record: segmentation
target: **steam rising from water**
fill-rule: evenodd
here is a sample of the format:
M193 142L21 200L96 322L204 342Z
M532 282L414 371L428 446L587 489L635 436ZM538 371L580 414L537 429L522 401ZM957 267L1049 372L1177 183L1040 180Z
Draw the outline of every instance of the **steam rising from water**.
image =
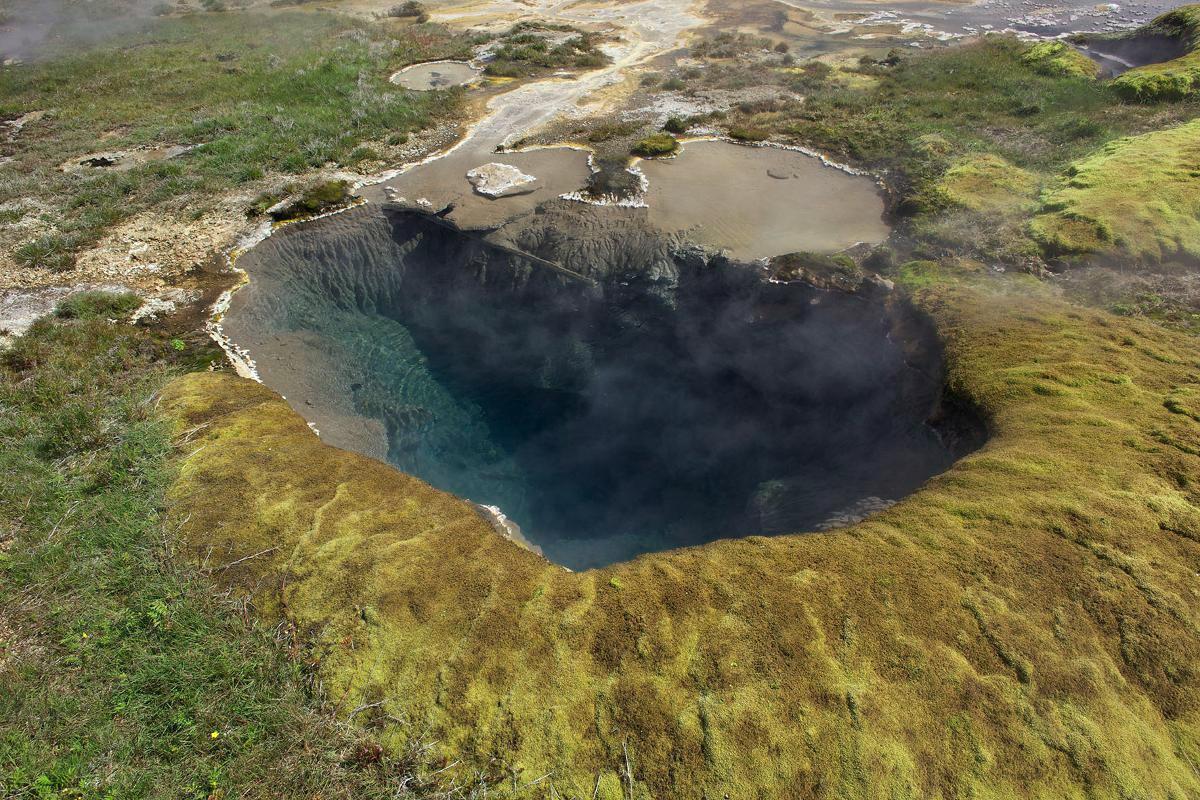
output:
M225 328L255 354L264 379L317 424L326 440L370 452L451 492L502 509L551 560L577 569L619 561L642 553L727 537L814 529L832 515L866 497L900 498L953 460L926 423L941 394L936 354L915 351L915 367L889 335L891 324L880 305L852 297L762 282L748 268L681 260L675 279L601 278L602 290L587 287L438 227L405 218L392 222L364 213L278 234L247 256L253 283L236 297Z

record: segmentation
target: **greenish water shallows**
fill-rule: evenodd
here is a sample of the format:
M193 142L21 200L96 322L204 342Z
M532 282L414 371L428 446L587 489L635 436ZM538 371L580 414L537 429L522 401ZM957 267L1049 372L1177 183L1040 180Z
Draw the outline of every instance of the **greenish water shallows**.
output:
M317 420L326 439L369 451L345 432L367 420L386 433L386 459L399 468L477 503L499 506L552 561L577 569L607 564L643 553L735 536L803 531L866 497L899 498L953 460L925 422L938 402L940 379L936 361L915 369L891 340L881 306L860 299L763 282L745 267L683 267L671 290L636 280L611 281L603 291L571 283L546 270L471 244L451 232L358 222L276 236L255 251L251 286L239 294L226 328L256 356L263 378ZM321 419L321 409L345 409Z

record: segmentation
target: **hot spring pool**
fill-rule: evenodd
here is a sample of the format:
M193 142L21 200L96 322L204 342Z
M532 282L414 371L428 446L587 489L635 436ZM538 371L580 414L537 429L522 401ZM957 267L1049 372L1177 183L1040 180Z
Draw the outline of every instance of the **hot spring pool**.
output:
M906 314L879 300L763 281L755 268L683 257L649 272L629 265L599 277L598 285L576 281L421 219L387 216L368 208L279 232L242 259L252 282L236 295L224 329L255 357L262 378L319 428L325 441L376 456L459 496L501 509L548 559L576 570L599 566L654 551L704 543L718 538L811 530L867 498L898 499L950 465L955 456L926 422L938 409L943 385L936 346Z

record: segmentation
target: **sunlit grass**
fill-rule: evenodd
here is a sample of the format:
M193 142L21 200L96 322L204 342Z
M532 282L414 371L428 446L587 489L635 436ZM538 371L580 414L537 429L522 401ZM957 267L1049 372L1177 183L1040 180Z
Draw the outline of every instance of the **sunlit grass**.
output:
M329 166L352 166L370 155L360 143L414 132L455 111L461 99L458 90L417 93L388 84L389 73L413 61L458 55L467 41L436 26L383 22L368 23L329 13L255 13L245 12L153 19L99 46L56 52L36 63L0 71L0 119L46 110L47 118L29 127L10 148L17 160L0 183L0 201L38 198L50 204L56 233L37 244L22 244L15 255L20 264L69 269L71 253L95 240L107 228L136 213L155 207L196 214L217 194L272 174L295 174ZM183 155L119 171L99 169L64 172L59 166L92 152L169 146L193 147Z

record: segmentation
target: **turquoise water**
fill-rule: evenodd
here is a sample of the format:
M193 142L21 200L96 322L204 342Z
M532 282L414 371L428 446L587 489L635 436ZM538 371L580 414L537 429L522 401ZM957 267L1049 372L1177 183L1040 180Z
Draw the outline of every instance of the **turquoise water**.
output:
M877 304L797 287L765 284L744 267L684 269L671 287L625 280L592 289L442 240L394 232L382 254L346 244L297 239L262 252L252 285L230 323L265 365L276 337L301 333L324 352L311 369L337 372L326 391L350 397L355 413L383 423L388 462L457 495L501 508L551 560L577 570L653 552L727 537L805 531L865 497L899 498L953 460L926 423L940 393L940 379L908 364Z

